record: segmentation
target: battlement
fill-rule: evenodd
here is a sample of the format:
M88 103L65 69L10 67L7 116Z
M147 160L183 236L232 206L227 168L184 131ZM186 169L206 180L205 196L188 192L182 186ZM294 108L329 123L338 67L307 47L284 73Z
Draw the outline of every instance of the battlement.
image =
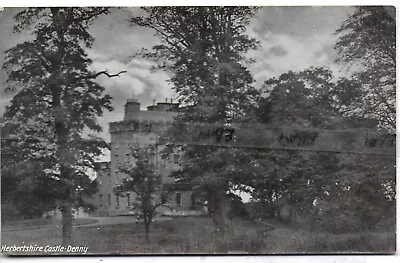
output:
M147 110L150 111L156 111L160 112L167 111L172 111L177 112L179 109L179 103L175 103L169 102L171 103L165 102L160 102L156 104L158 105L152 105L147 107Z
M147 107L147 111L145 110L140 110L140 104L137 99L133 98L128 98L125 107L124 116L123 120L125 121L130 120L143 121L147 120L152 121L171 121L176 115L179 109L179 103L173 103L172 100L169 102L158 102L156 105L154 101L152 105Z
M153 132L159 133L164 131L172 124L173 120L173 116L170 116L170 118L163 118L163 116L159 116L159 118L150 119L146 118L139 120L138 119L134 120L126 120L118 122L113 122L109 123L109 130L110 134L136 133L155 133Z

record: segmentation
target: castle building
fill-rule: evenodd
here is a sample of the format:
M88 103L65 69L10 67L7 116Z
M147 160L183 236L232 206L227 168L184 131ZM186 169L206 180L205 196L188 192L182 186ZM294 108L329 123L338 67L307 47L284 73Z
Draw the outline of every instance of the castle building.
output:
M127 162L134 162L134 158L131 156L132 148L154 146L155 150L155 156L153 161L155 173L160 176L162 187L161 193L157 193L156 202L161 202L166 205L160 207L160 213L183 213L196 210L196 199L194 194L188 185L177 184L175 178L169 176L171 172L179 168L180 154L177 152L171 156L168 160L161 159L161 152L164 146L159 144L159 139L162 133L166 131L173 121L179 110L179 104L170 102L160 102L147 107L147 110L141 110L139 101L133 99L128 99L125 105L124 116L123 120L118 122L113 122L109 124L109 129L111 137L111 162L98 163L97 172L98 191L92 198L92 202L95 208L94 215L99 216L105 216L124 215L131 214L135 209L134 202L137 196L133 192L122 196L117 195L114 190L118 185L120 185L127 176L117 169L123 164Z

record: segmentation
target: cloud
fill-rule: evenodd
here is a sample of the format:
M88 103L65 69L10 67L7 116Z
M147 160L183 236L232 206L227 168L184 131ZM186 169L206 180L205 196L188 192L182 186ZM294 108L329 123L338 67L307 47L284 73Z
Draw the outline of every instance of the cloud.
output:
M0 74L0 96L4 97L5 96L10 98L11 94L4 94L5 85L4 85L7 79L7 75L2 66L4 64L5 56L5 51L11 48L17 44L31 38L29 32L13 33L13 27L15 23L13 18L16 13L22 9L20 8L5 8L0 14ZM0 104L0 108L3 108L3 104Z
M269 49L269 53L270 51L273 55L278 56L280 57L285 55L287 54L287 50L282 46L280 45L276 45L278 46L275 46Z
M129 94L135 96L148 95L152 93L159 97L164 97L165 95L172 96L173 94L171 87L167 82L169 78L168 73L161 71L153 71L152 67L154 64L146 60L142 60L134 58L127 63L115 60L104 61L102 60L95 61L91 67L96 71L107 70L111 73L119 72L123 70L128 71L118 77L110 78L103 76L99 79L100 83L108 89L114 86L122 86L118 89L124 94L124 96Z
M260 87L265 80L271 77L275 77L290 70L299 71L311 66L330 66L338 75L341 71L333 62L336 54L333 48L335 41L334 33L340 24L353 9L349 7L263 7L248 25L246 33L260 41L260 49L251 51L246 55L257 60L248 66L256 81L256 86ZM95 39L92 48L87 50L89 57L93 59L92 69L97 71L106 70L113 74L124 69L128 72L118 77L109 79L103 75L96 80L106 88L106 92L113 97L114 111L106 114L98 120L105 129L104 136L108 137L108 121L120 121L123 117L123 107L127 98L134 96L142 103L142 108L152 104L153 98L157 101L163 101L167 98L176 97L169 82L170 74L162 71L152 72L153 62L133 55L142 48L150 48L154 45L159 43L152 30L129 24L129 18L142 12L137 7L129 8L112 9L111 14L97 18L90 29ZM13 15L19 10L11 8L6 8L0 17L0 65L4 62L4 51L17 43L29 38L28 34L12 35ZM0 113L4 112L4 108L9 99L1 94ZM0 68L0 83L4 81L6 77L4 70Z
M4 113L6 108L10 101L10 98L0 98L0 118Z
M99 119L99 123L103 128L102 137L109 139L108 128L109 122L113 122L122 120L124 113L124 108L127 98L137 98L141 103L141 108L144 109L153 103L153 98L157 101L162 101L166 98L174 98L174 93L171 87L167 81L170 77L164 71L152 71L153 62L143 59L132 57L127 61L120 61L112 54L108 53L104 54L101 50L92 49L87 52L94 62L91 66L91 69L97 72L106 70L110 73L116 73L125 70L126 72L117 77L109 78L102 75L98 77L97 82L105 87L107 94L111 95L113 99L112 104L115 109L111 112L105 112L103 117Z
M284 34L279 34L273 33L270 37L270 41L267 43L262 43L262 47L259 51L258 58L262 58L252 65L250 67L257 82L257 86L259 86L268 78L277 76L290 70L299 71L312 66L330 65L334 61L330 59L328 47L332 48L334 41L330 36L324 35L316 35L310 38L306 41ZM279 49L286 50L285 54L276 55L277 51L276 47L280 47ZM319 56L315 56L317 52Z
M141 12L138 8L133 7L129 8L125 8L121 9L113 8L110 15L99 17L91 27L90 30L95 39L93 50L95 50L103 55L102 59L115 59L120 61L127 62L131 60L132 56L144 47L148 48L160 42L155 36L152 30L135 25L130 24L129 19Z
M336 54L333 48L336 39L334 33L341 23L352 10L352 7L263 7L252 20L247 29L247 33L260 41L260 46L258 50L249 52L248 56L256 59L256 63L251 64L249 68L253 75L256 81L256 87L260 87L267 78L280 76L279 75L290 70L297 71L303 70L311 66L328 66L332 68L335 73L340 73L337 66L333 63Z
M263 7L252 20L254 31L260 33L261 38L268 37L264 34L269 32L288 35L298 37L306 38L315 34L320 34L321 32L332 33L336 30L341 21L348 16L348 14L352 12L353 8L344 6L340 7L331 7L304 6L302 7Z

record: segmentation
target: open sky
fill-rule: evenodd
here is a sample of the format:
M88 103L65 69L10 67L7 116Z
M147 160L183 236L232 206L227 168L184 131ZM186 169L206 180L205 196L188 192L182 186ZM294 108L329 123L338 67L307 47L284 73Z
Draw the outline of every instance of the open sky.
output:
M261 45L259 49L252 52L248 55L256 59L256 63L248 65L256 81L256 86L260 87L265 80L290 70L297 71L312 66L329 66L337 74L342 74L339 67L333 63L336 54L333 48L336 38L333 33L340 25L354 10L350 7L263 7L253 19L248 27L247 33L259 40ZM105 113L104 117L99 120L104 129L103 135L108 140L108 122L121 120L123 116L123 105L128 97L136 97L142 104L142 108L152 104L153 99L160 101L175 97L168 82L169 76L167 72L151 72L152 62L132 56L143 47L150 47L158 42L152 30L135 26L130 26L127 20L138 12L138 8L133 8L113 9L110 15L98 18L90 29L95 39L94 47L87 52L94 61L92 67L96 70L107 70L112 73L127 69L127 73L115 78L98 77L98 82L105 86L106 90L113 98L114 111ZM26 33L14 34L12 28L14 23L13 17L19 9L13 8L5 8L0 14L0 65L4 63L4 51L16 44L33 37ZM4 113L5 107L13 94L4 93L5 82L8 75L0 68L0 116Z

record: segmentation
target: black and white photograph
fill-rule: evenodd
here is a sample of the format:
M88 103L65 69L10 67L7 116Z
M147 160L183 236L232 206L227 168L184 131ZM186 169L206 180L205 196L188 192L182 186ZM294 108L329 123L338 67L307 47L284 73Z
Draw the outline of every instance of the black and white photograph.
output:
M396 250L396 7L376 6L250 6L22 7L0 7L1 222L1 252L2 256L179 255L341 255L367 254L394 255Z

